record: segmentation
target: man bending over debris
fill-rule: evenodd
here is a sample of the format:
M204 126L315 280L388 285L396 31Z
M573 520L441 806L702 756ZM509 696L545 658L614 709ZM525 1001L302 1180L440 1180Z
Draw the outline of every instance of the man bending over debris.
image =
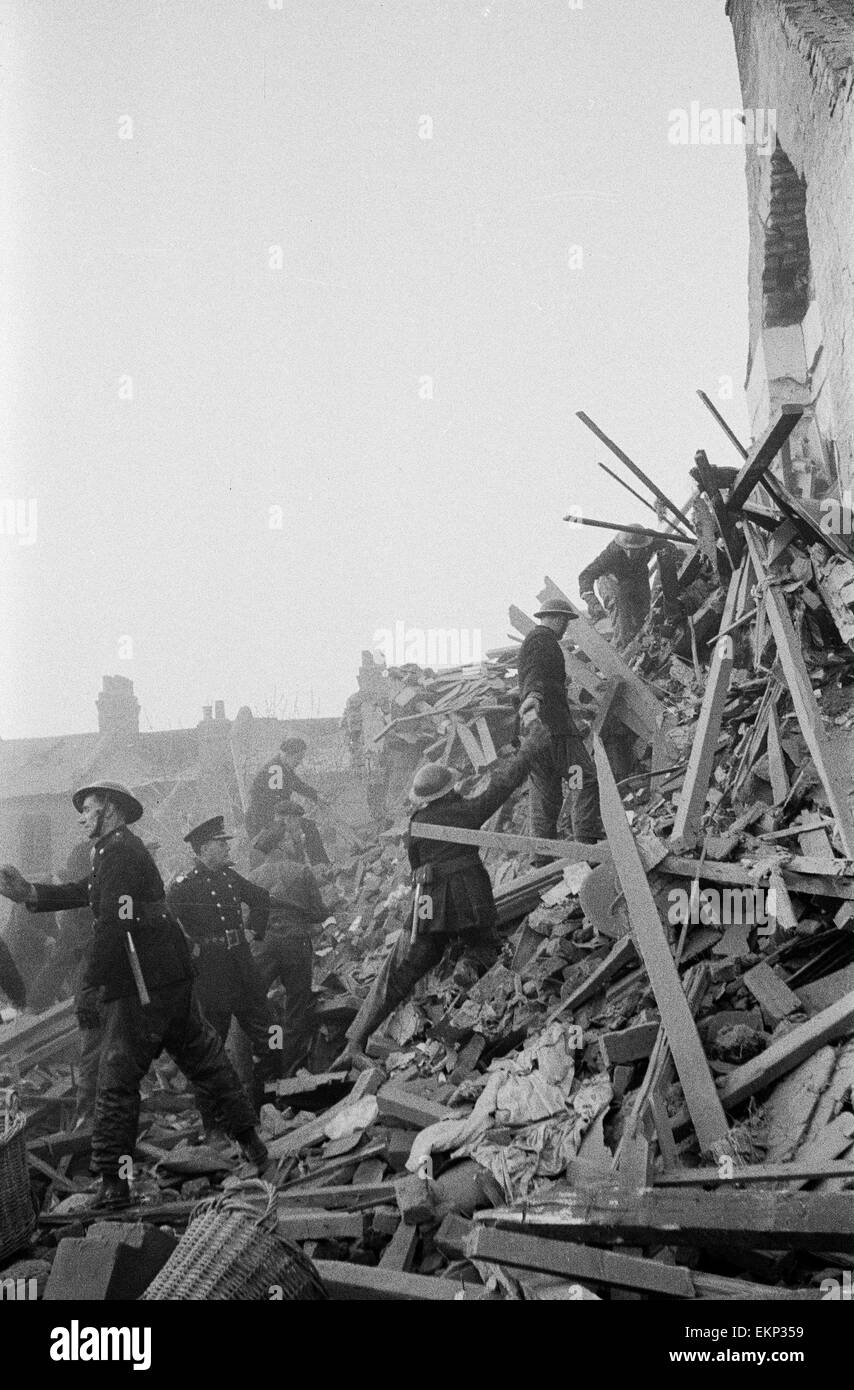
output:
M579 575L579 590L593 622L605 617L605 610L595 593L594 584L609 577L615 582L613 603L615 624L613 638L616 647L621 650L636 636L650 612L651 596L648 565L653 553L657 556L666 616L674 616L680 612L677 586L679 554L669 541L652 539L632 531L622 531Z
M102 1177L96 1202L108 1208L127 1205L130 1194L123 1167L130 1162L136 1141L140 1103L140 1083L152 1062L165 1048L195 1087L218 1105L249 1163L260 1166L268 1155L256 1132L254 1111L226 1058L218 1036L201 1015L193 986L193 971L186 938L164 903L164 883L146 847L127 827L143 816L143 806L122 784L103 782L77 790L71 799L92 844L90 872L79 881L55 885L30 883L14 866L0 867L0 894L37 912L90 906L95 918L92 943L87 954L85 988L103 989L103 1034L92 1145L93 1167Z
M263 766L253 778L245 821L249 836L256 836L261 830L272 828L277 802L298 796L317 804L320 798L316 789L303 781L296 772L305 759L307 748L306 741L295 736L282 741L279 754ZM307 817L303 825L303 833L309 862L313 865L326 866L330 862L316 823Z
M410 836L407 848L414 881L412 916L384 963L348 1033L348 1045L332 1067L364 1060L363 1050L371 1034L396 1009L422 977L440 961L448 944L458 941L481 975L497 961L502 943L496 929L496 910L490 877L481 860L477 846ZM416 806L409 827L422 823L478 830L526 779L535 759L549 741L546 731L540 726L522 742L520 750L497 765L489 775L488 787L467 797L454 789L462 774L438 763L427 763L416 773L410 795Z
M535 755L531 772L532 834L537 837L554 839L563 802L563 779L570 781L572 836L579 843L595 843L605 838L600 815L598 785L593 764L573 719L567 698L565 661L560 643L570 620L577 616L565 599L550 599L534 616L541 621L525 638L520 649L517 664L522 723L528 714L535 715L550 734ZM539 857L534 864L549 862Z
M311 930L331 920L312 869L302 859L301 808L291 802L283 802L276 809L276 827L257 836L252 846L266 855L265 862L249 873L249 879L270 893L270 916L266 936L253 946L253 954L265 991L278 979L285 988L286 1002L282 1043L282 1076L290 1076L305 1059L310 1048L314 1031L314 999L312 983L314 957Z

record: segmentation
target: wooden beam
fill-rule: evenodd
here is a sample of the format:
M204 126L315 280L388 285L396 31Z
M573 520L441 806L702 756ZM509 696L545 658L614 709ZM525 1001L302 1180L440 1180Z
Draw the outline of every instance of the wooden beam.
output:
M476 1227L464 1241L466 1258L486 1260L499 1265L538 1271L620 1288L649 1292L676 1298L695 1298L694 1285L688 1270L649 1259L610 1251L572 1242L547 1239L519 1232Z
M582 862L611 862L611 850L605 841L594 845L570 841L554 840L529 836L467 829L414 821L410 829L411 837L516 852L550 855L557 859L575 863Z
M743 976L743 982L760 1005L763 1012L775 1025L791 1014L802 1010L803 1006L796 994L776 975L768 964L762 962L751 969Z
M523 1211L504 1207L474 1213L477 1224L523 1227L528 1231L551 1232L559 1239L640 1244L669 1244L724 1248L758 1248L854 1250L854 1204L849 1193L805 1193L801 1191L707 1190L657 1187L631 1190L613 1184L576 1191L564 1191L550 1199L529 1198Z
M848 799L851 789L850 777L843 776L839 759L833 756L803 657L784 596L769 582L760 541L749 522L744 529L757 580L764 585L767 613L776 644L778 654L801 729L826 793L839 830L841 840L846 856L854 859L854 821Z
M617 444L606 435L585 412L579 411L575 414L585 425L640 481L644 483L663 505L684 524L693 535L694 528L690 520Z
M620 939L614 946L605 960L574 990L551 1011L546 1020L546 1026L563 1013L577 1008L598 994L617 973L637 960L637 952L634 941L629 935Z
M679 877L698 877L702 881L721 883L732 885L756 886L758 881L755 872L741 864L706 861L669 854L658 867L661 872ZM783 880L789 891L794 893L850 900L854 899L854 884L850 878L795 872L784 866L782 873Z
M763 434L749 449L746 460L736 479L727 499L727 508L732 511L738 510L747 500L750 494L768 469L804 414L804 406L787 403L780 406Z
M761 1164L737 1168L728 1179L721 1175L720 1167L707 1167L666 1172L654 1176L654 1185L668 1187L750 1184L762 1182L774 1183L819 1181L834 1178L854 1179L854 1166L846 1162L824 1161L811 1163L795 1160L789 1163Z
M594 750L599 785L601 813L628 909L634 939L650 980L673 1058L702 1151L709 1152L728 1142L729 1130L699 1036L678 975L664 929L601 739L594 735Z
M437 1278L385 1268L353 1264L345 1261L315 1260L315 1266L323 1284L333 1301L427 1301L490 1300L492 1296L479 1282L463 1282L462 1278Z
M732 640L725 636L716 642L693 740L685 779L679 797L675 821L670 837L671 841L682 840L686 846L693 845L699 836L712 773L715 764L724 708L727 702L734 652ZM721 622L725 629L736 619L745 569L744 565L732 574Z
M769 765L769 774L775 806L780 804L788 797L789 785L781 741L779 719L777 714L775 698L769 709L769 716L767 742L767 750Z

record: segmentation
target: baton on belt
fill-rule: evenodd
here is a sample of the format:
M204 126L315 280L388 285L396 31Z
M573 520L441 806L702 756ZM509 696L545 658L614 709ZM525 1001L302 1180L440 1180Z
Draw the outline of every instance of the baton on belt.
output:
M419 927L419 909L421 898L422 888L420 882L416 882L413 905L410 940L411 944L415 943L417 939Z
M151 999L147 989L135 946L130 931L126 931L126 947L129 965L134 979L139 1000L143 1007L150 1005Z

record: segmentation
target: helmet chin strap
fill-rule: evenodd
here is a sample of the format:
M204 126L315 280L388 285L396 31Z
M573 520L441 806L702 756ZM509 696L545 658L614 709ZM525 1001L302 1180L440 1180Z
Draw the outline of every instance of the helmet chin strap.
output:
M93 839L98 839L102 837L104 821L109 803L108 799L105 798L104 802L97 815L93 832L89 837Z

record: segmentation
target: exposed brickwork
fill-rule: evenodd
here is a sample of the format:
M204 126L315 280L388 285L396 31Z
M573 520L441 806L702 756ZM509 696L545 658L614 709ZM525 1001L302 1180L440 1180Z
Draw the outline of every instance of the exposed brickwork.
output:
M806 204L806 186L779 145L772 156L771 177L771 204L765 228L765 251L763 271L764 325L768 327L784 326L801 322L807 310L810 296L810 254L805 212Z
M768 347L762 335L799 323L808 310L806 399L817 401L817 415L828 452L838 459L842 486L854 487L854 122L854 0L729 0L727 10L732 24L745 108L775 111L778 151L771 160L749 145L745 151L750 229L749 293L750 333L748 373ZM771 385L771 407L781 394Z

